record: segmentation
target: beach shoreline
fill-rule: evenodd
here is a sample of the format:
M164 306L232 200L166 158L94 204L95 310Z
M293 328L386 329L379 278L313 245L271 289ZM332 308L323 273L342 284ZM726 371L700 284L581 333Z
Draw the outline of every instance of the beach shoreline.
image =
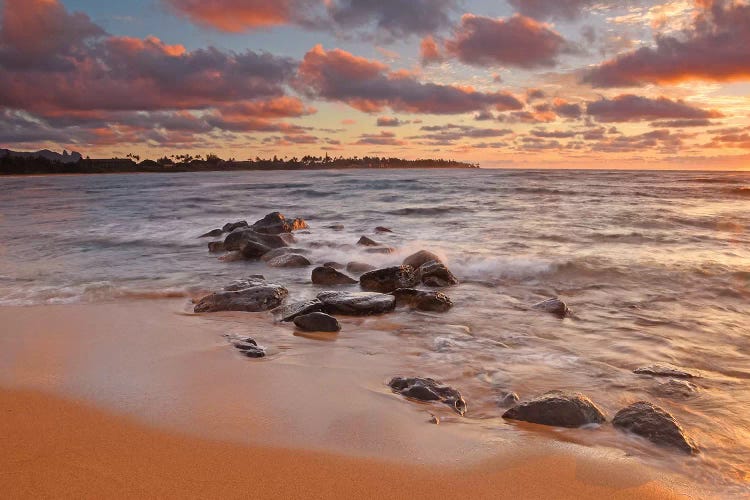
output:
M232 313L204 316L187 314L185 298L68 305L0 308L0 320L10 332L0 340L0 401L5 417L2 423L2 489L15 498L54 497L241 497L251 491L257 496L349 498L353 496L433 498L454 490L473 497L675 498L688 487L685 479L648 467L618 453L531 436L507 441L491 438L479 427L464 424L447 409L410 403L389 394L380 378L404 367L385 355L393 338L380 338L384 351L352 347L345 339L335 342L283 337L281 329L261 315ZM257 362L240 357L220 335L238 328L251 329L262 343L277 339L268 359ZM444 420L438 427L427 422L430 413L439 414Z

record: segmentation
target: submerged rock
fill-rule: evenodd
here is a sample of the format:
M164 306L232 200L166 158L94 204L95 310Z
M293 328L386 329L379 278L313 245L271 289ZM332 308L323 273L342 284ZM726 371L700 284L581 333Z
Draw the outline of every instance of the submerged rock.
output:
M659 376L677 378L698 378L700 374L677 367L673 365L657 363L650 365L633 369L633 373L644 375Z
M319 293L317 297L324 305L324 311L330 314L359 315L368 315L379 314L391 311L395 308L395 297L386 294L363 292L349 292L328 291Z
M239 250L246 242L251 241L261 244L272 249L289 246L289 244L293 242L293 238L284 237L277 235L265 234L259 233L251 229L239 229L232 232L225 238L224 242L226 249L230 251Z
M307 258L302 255L296 254L284 254L267 261L267 263L270 267L283 268L291 268L306 267L311 265L311 263Z
M345 266L343 264L333 261L329 261L331 262L325 262L322 267L327 267L335 269L343 269Z
M283 247L273 249L261 256L261 260L266 262L271 260L279 256L287 254L300 254L305 253L305 250L301 248Z
M421 250L405 258L401 265L408 265L416 269L418 269L423 265L429 262L434 261L439 263L443 262L442 261L439 256L432 252L425 250Z
M505 407L515 406L519 401L520 399L517 393L513 392L509 392L502 394L498 400L498 406Z
M612 422L615 427L622 429L643 437L658 445L677 448L686 453L697 453L698 449L693 441L687 436L682 428L673 416L665 410L648 402L641 401L633 404L619 411L614 417Z
M396 290L392 293L396 299L396 303L397 307L406 306L423 311L440 312L444 312L450 309L453 305L451 300L445 293L425 291L409 288L402 288Z
M332 267L323 266L315 268L312 272L311 279L313 284L322 285L337 285L354 284L358 281L336 270Z
M390 254L396 252L395 248L389 247L379 246L381 247L374 247L368 248L364 250L366 253L377 254Z
M351 273L362 273L374 270L376 267L366 263L356 262L349 262L346 267L346 270Z
M247 288L231 291L226 290L213 293L201 299L194 308L194 312L199 313L227 311L234 311L257 312L266 311L278 307L288 295L288 290L280 285L264 283Z
M373 247L380 246L381 244L365 236L363 236L358 240L357 245L365 246L369 246Z
M285 216L278 212L274 212L267 215L249 227L258 233L271 234L290 233L295 230L306 229L309 227L305 221L299 218L287 219Z
M557 298L551 298L536 304L531 307L534 309L539 310L548 313L553 314L561 318L563 318L569 315L570 311L565 302Z
M223 235L224 231L221 229L214 229L205 233L198 237L200 238L213 237L218 237Z
M226 291L237 291L242 290L253 287L258 286L266 285L267 283L263 275L252 275L247 278L235 280L228 285L223 289Z
M324 307L323 303L317 299L313 299L307 301L297 302L279 307L272 312L279 315L279 320L286 322L294 320L298 316L309 314L315 312L321 312Z
M271 251L271 248L261 243L252 240L244 242L240 248L240 252L244 259L253 260L260 259L264 255Z
M417 285L419 281L419 277L413 267L404 265L400 266L392 267L367 272L360 277L360 285L363 290L385 293L389 293L401 288L411 288Z
M244 227L248 227L248 223L247 222L243 220L244 221L239 221L232 223L228 223L223 226L222 231L228 233L230 233L236 229L242 228Z
M459 284L459 280L453 274L443 263L436 261L429 261L418 268L418 274L422 282L426 286L431 287L442 288Z
M326 228L331 229L335 231L340 231L344 229L346 227L342 224L331 224L333 225L326 226Z
M375 232L382 233L392 233L393 231L389 228L382 226L378 226L375 228Z
M221 241L217 241L213 242L209 242L208 245L208 249L210 253L217 253L224 252L225 250L224 243Z
M575 428L590 424L600 424L606 421L604 413L587 397L579 393L573 393L558 391L552 391L522 403L508 410L503 414L503 418L507 419L525 421L544 425L571 428Z
M302 315L295 318L294 322L297 327L303 330L309 331L328 332L336 332L341 330L341 327L337 319L327 314L320 312L313 312L313 313Z
M412 378L394 377L388 384L394 392L406 397L422 401L440 401L450 406L458 413L463 416L467 410L467 406L459 391L453 388L431 378L424 378L418 377Z
M664 397L669 397L675 399L687 399L696 395L698 391L698 386L686 380L674 379L670 379L666 381L659 383L652 388L651 392Z

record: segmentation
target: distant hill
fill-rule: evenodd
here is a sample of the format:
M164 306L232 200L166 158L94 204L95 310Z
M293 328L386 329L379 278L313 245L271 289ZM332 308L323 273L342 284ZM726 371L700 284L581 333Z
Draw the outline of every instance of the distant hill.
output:
M29 158L42 158L52 162L57 162L65 164L70 164L79 162L83 158L81 154L77 152L68 153L65 149L62 154L48 150L47 149L34 152L21 152L4 149L0 149L0 158L6 157Z

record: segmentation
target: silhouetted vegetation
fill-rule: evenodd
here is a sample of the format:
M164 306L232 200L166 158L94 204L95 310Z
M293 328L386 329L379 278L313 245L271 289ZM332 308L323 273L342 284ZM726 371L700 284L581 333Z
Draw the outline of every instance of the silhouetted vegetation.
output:
M245 161L225 160L210 152L204 156L178 155L166 156L155 160L146 159L139 162L140 156L131 153L124 159L92 159L88 158L72 163L62 163L39 157L24 157L9 155L0 157L0 175L49 174L92 173L161 172L216 171L271 170L308 170L331 169L395 169L464 168L479 168L479 165L451 160L437 159L427 159L407 160L399 158L373 157L332 157L328 155L285 158L274 157L269 159L257 158Z

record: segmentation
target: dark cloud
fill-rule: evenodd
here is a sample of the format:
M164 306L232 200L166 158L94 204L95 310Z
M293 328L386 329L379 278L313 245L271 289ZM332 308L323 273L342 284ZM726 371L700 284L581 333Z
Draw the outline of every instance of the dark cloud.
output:
M382 131L378 134L362 134L354 145L383 145L400 146L407 144L402 140L397 138L395 134L391 132Z
M588 103L587 108L587 114L601 122L627 122L666 119L703 119L714 118L722 116L717 110L705 110L680 100L674 101L664 97L654 99L628 94L618 96L612 99L604 99Z
M567 44L563 37L548 26L527 17L517 15L506 19L496 19L468 14L464 14L452 37L445 42L446 51L464 63L478 66L505 65L529 68L554 65L558 56L566 49Z
M597 2L597 0L508 0L509 4L522 14L537 19L546 19L553 18L571 20L579 17L585 7L588 7L596 3L607 3L605 2Z
M307 53L299 67L296 88L311 97L344 102L363 112L377 112L389 107L395 111L434 114L457 114L493 108L499 110L520 109L524 106L516 97L506 92L482 92L466 87L420 82L411 72L392 72L382 63L355 56L340 49L326 50L320 44Z
M328 6L327 10L331 20L338 26L344 28L355 28L363 26L373 25L377 30L386 32L393 36L404 36L413 34L424 35L433 33L448 25L450 12L460 3L456 0L344 0L333 0Z
M378 127L397 127L409 122L404 122L396 117L378 117L377 121L376 123Z

